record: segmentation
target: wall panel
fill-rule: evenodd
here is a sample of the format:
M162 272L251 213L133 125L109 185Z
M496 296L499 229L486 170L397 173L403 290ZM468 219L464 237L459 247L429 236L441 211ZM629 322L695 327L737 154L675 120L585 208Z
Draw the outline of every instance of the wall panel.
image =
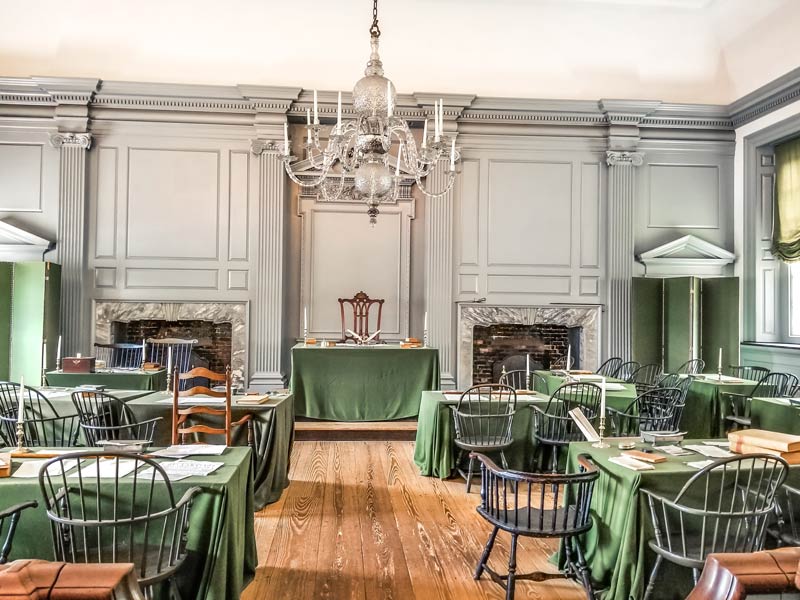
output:
M0 212L40 212L42 208L43 147L41 145L0 143Z
M96 150L97 157L96 184L95 239L95 258L114 258L116 254L117 226L117 205L118 175L118 148L101 147Z

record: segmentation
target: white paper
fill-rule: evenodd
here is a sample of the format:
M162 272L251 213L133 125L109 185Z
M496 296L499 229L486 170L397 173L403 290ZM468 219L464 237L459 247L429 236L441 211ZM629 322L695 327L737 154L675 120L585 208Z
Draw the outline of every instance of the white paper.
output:
M460 399L461 395L462 394L445 393L443 394L446 400L451 401L457 401Z
M619 456L615 457L610 457L608 461L618 465L635 471L650 470L655 470L654 466L648 463L626 456Z
M226 445L198 444L187 444L185 445L173 445L163 449L153 452L152 456L167 458L179 458L191 456L214 455L222 455L226 448Z
M657 446L655 449L666 453L673 456L685 456L693 454L692 452L681 447L677 445L666 445L662 446Z
M46 461L42 460L30 460L21 463L20 467L12 474L12 477L25 478L37 478L39 473ZM77 459L70 459L57 463L53 464L48 467L48 473L53 476L60 475L63 466L64 473L73 469L78 465Z
M600 436L588 420L585 415L579 407L576 407L569 411L570 416L579 428L586 439L590 442L596 442L600 441Z
M215 471L223 465L223 463L205 461L183 460L179 460L172 462L164 462L160 464L170 480L178 480L193 476L204 477ZM139 476L143 478L152 477L153 468L151 467L142 471ZM156 479L160 475L156 472Z
M712 446L716 446L725 449L729 449L730 447L730 443L727 439L723 441L703 441L702 443L705 445Z
M718 447L700 444L693 445L685 445L682 447L696 452L704 456L711 458L725 458L733 456L735 455L728 451Z
M179 398L178 405L225 405L225 398L216 397L201 395L194 395L196 396L184 397ZM156 401L157 404L172 404L174 399L168 398Z
M715 461L710 460L707 460L703 461L698 461L685 463L691 467L699 470L702 469L711 464Z
M100 478L110 478L123 477L129 474L135 469L137 461L132 459L101 458L102 459L92 462L78 472L72 474L67 477L72 478L77 478L80 476L85 479L94 478L98 477L98 470Z

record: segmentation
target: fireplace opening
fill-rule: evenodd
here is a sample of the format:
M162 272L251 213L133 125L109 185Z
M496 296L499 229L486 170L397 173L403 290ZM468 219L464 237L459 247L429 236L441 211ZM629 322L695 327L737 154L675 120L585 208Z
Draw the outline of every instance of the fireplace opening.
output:
M216 372L223 373L231 361L232 324L223 322L218 323L204 320L189 320L171 321L156 319L149 320L119 321L112 321L111 334L113 343L135 343L140 344L143 339L159 339L168 338L195 339L199 342L193 347L190 367L205 367Z
M580 349L581 327L569 327L551 324L494 324L490 325L475 325L473 333L473 384L498 382L504 366L507 371L526 368L527 356L530 355L530 366L532 370L550 367L551 363L560 357L567 355L567 350L571 345L571 354L574 358L573 368L580 368Z

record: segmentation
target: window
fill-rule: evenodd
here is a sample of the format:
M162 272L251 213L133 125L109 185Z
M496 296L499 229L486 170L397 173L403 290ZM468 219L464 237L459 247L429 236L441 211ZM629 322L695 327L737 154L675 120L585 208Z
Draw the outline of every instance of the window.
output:
M795 338L792 342L800 342L800 262L796 262L788 264L789 279L788 302L788 316L789 326L788 337Z

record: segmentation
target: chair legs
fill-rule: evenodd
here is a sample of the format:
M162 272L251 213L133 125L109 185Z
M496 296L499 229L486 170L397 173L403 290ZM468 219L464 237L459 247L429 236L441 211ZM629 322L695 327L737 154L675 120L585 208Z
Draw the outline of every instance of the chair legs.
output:
M486 544L477 567L474 574L474 579L478 579L481 577L486 566L486 563L493 548L499 528L495 526Z
M501 450L500 453L501 462L503 469L509 469L508 464L504 451Z
M648 600L652 595L655 585L656 578L663 559L660 555L656 557L656 561L649 578L646 589L644 593L643 600Z
M516 555L518 538L517 534L512 534L511 541L506 588L506 600L513 600L515 591L516 563Z
M466 480L466 492L470 494L471 487L471 483L473 475L474 463L474 457L470 456Z

